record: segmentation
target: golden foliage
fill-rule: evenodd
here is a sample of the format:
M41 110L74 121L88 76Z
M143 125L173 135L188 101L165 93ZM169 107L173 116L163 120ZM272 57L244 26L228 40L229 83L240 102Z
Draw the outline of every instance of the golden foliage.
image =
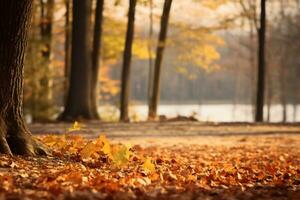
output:
M176 67L177 72L182 74L190 79L196 79L195 74L190 72L187 66L193 65L206 71L209 72L219 69L217 62L221 57L219 52L217 48L224 46L225 44L224 40L220 36L213 34L210 30L201 28L192 30L184 25L178 25L178 33L172 37L171 36L170 46L178 51L179 57L178 55L177 61L180 65Z

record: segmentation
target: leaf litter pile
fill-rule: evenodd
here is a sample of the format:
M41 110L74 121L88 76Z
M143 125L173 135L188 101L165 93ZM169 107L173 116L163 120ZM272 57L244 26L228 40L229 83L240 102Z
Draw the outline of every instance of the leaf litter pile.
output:
M176 144L168 146L154 145L150 146L117 144L109 141L104 135L100 135L97 139L89 141L79 135L71 134L60 136L52 135L42 136L38 138L53 150L53 155L49 157L11 157L4 155L0 155L0 200L9 199L148 199L300 199L300 147L296 145L275 145L271 143L262 145L253 144L229 146L185 145Z

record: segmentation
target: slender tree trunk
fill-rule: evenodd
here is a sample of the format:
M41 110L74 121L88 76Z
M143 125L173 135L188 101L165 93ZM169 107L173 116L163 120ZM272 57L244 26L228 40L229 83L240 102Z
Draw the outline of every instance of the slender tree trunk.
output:
M156 54L155 66L154 71L153 89L152 96L151 100L149 104L149 108L148 119L152 119L156 118L157 114L157 109L160 93L160 84L161 68L166 41L170 13L172 2L172 0L165 0L162 17L161 18L161 28L158 43Z
M64 103L66 103L68 90L69 86L70 66L71 52L71 30L71 25L70 20L71 22L70 15L71 11L70 0L65 0L66 13L65 14L65 42L64 46L65 54L64 60L65 58L64 81Z
M120 101L121 105L120 110L120 121L127 122L129 121L128 108L129 101L130 85L130 74L131 66L132 48L134 37L134 29L135 15L135 11L137 0L129 0L129 8L128 17L127 32L126 37L125 48L123 58L122 79L121 84L122 82L121 93L121 97Z
M271 100L271 98L268 94L267 103L267 119L266 119L268 123L271 121L271 109L272 105Z
M295 100L293 103L293 122L297 122L297 103Z
M252 110L253 122L255 119L255 96L256 90L255 86L256 80L256 76L255 76L257 69L256 65L255 46L255 31L254 33L255 26L254 28L255 24L253 23L251 23L250 28L251 28L250 33L250 43L251 41L250 48L250 75L251 95L251 104Z
M99 68L99 62L101 45L102 29L103 16L104 0L96 0L95 24L94 27L93 45L92 60L92 67L91 88L91 103L93 118L98 119L100 119L99 115L97 111L98 105L97 107L98 97L97 86L98 82Z
M198 115L201 119L202 120L204 119L202 115L202 108L204 107L203 103L204 105L203 101L204 101L203 95L204 97L203 92L203 87L198 87L198 84L196 84L200 82L198 81L200 81L202 85L205 85L204 79L201 75L200 79L199 76L197 80L195 83L196 89L194 90L198 91L198 99L199 111L199 115Z
M27 40L27 33L30 20L32 4L33 0L25 0L21 1L17 0L2 0L0 3L0 11L1 15L0 22L0 153L27 155L33 155L44 154L46 153L42 146L35 140L28 130L23 117L23 99L22 101L23 94L24 56Z
M266 0L261 0L261 9L260 24L259 33L259 37L258 64L258 74L257 89L256 110L256 114L255 121L258 122L263 122L263 114L264 102L265 82L265 44L266 24Z
M267 88L267 122L270 122L271 120L271 111L273 95L272 83L271 74L270 68L267 66L266 76L267 86L266 84Z
M239 95L239 84L240 80L239 82L240 75L238 70L235 70L235 74L236 72L234 79L235 84L235 88L233 100L233 106L231 115L232 119L230 120L234 121L235 119L235 115L237 108L238 99ZM239 66L239 63L237 59L235 62L236 67L237 66Z
M279 79L280 84L280 88L281 92L280 90L281 96L280 94L281 99L282 111L282 122L284 122L285 123L287 119L287 109L286 92L286 88L287 90L285 83L285 75L286 71L285 66L284 64L285 60L286 57L285 56L280 67L280 76L279 74L280 80Z
M150 13L149 16L149 34L148 45L149 63L149 67L148 84L148 105L150 102L152 97L153 85L153 62L152 47L153 29L153 0L149 0Z
M59 120L70 121L80 119L84 119L89 120L93 118L91 110L90 92L91 88L90 82L91 76L91 56L90 51L91 47L90 38L91 10L91 0L73 0L73 12L72 35L72 43L71 62L70 81L68 95L64 112L60 115Z

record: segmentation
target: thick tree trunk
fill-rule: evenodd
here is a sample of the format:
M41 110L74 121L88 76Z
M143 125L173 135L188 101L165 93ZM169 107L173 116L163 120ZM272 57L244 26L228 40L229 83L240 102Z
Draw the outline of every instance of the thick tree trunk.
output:
M158 43L156 54L155 64L154 71L153 89L152 96L151 100L149 104L149 108L148 119L152 119L156 118L157 112L157 108L160 94L160 84L161 68L166 41L168 26L170 13L172 2L172 0L165 0L162 17L161 18L161 28Z
M96 119L100 119L99 115L97 111L98 105L97 106L98 98L98 94L97 89L99 70L99 63L101 44L102 30L103 12L104 4L104 0L96 0L95 24L94 27L93 45L92 60L92 67L91 88L91 104L93 117Z
M31 135L27 128L23 118L23 81L24 69L23 65L24 61L24 55L27 38L28 25L30 21L32 2L32 0L25 0L21 1L17 0L2 0L0 3L0 11L1 15L0 22L0 153L27 155L36 155L45 154L46 152L40 144Z
M263 114L264 102L265 82L265 43L266 23L266 0L261 0L261 9L260 24L259 33L259 37L258 64L258 72L257 89L256 110L255 122L263 122Z
M135 11L137 0L129 0L129 8L128 17L127 32L126 37L125 48L123 58L122 79L121 84L122 82L121 93L121 97L120 101L121 105L120 110L120 121L127 122L129 121L128 108L129 101L130 85L130 74L131 66L132 48L134 37L134 29L135 15Z
M59 120L67 121L71 121L79 119L84 119L89 120L93 118L91 108L90 94L91 86L90 82L91 76L91 68L90 39L91 5L91 0L73 0L73 12L72 35L72 41L71 64L70 81L68 94L65 108L64 112L60 115Z

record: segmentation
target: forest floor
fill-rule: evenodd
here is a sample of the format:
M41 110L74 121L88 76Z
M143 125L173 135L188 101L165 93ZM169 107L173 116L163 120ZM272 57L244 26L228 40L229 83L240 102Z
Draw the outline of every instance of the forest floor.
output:
M146 122L126 124L120 123L101 123L93 122L85 124L32 124L29 129L53 151L53 155L48 157L39 157L33 158L0 156L0 200L9 199L171 199L292 199L300 199L300 124L265 124L255 125L244 123L205 123L184 121L174 122Z

